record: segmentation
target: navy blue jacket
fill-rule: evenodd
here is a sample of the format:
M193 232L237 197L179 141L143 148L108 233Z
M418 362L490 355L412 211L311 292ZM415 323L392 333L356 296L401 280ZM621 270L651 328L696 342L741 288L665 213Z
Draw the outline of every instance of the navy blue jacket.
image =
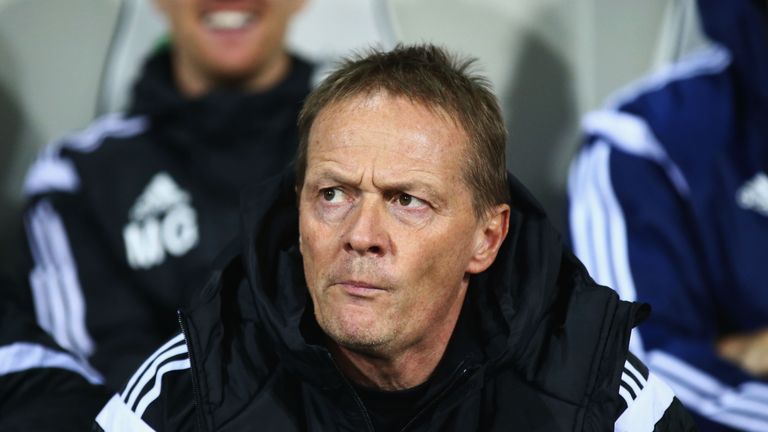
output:
M622 91L605 108L587 115L582 123L587 137L571 168L569 184L571 237L575 251L598 282L615 288L623 299L651 303L654 313L633 337L633 351L670 384L685 405L700 416L702 430L722 430L726 426L743 430L768 430L768 387L765 380L750 375L717 355L714 344L719 336L768 328L768 278L764 277L768 256L768 111L768 25L764 2L745 0L699 0L702 27L712 44Z

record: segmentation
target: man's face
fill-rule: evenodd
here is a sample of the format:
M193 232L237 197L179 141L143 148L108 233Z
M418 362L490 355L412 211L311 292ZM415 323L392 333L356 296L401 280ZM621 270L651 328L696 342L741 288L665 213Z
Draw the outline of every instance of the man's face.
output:
M300 192L300 233L305 275L318 323L335 342L348 349L383 355L402 352L430 337L432 331L461 307L467 284L466 274L484 270L488 265L478 265L475 255L482 238L482 223L475 218L471 192L461 177L467 140L466 133L446 117L408 100L377 93L340 102L323 109L310 130L305 182Z
M289 19L302 4L304 0L155 0L167 18L172 31L172 37L180 65L190 70L185 72L201 76L209 80L248 80L251 75L260 73L283 54L283 39Z

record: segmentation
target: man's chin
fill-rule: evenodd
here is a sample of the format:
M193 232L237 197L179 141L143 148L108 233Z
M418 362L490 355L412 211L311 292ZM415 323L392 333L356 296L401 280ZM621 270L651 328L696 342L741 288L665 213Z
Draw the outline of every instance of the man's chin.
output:
M346 351L370 357L381 357L384 350L385 345L371 341L355 339L349 339L338 342L340 341L335 341L338 346Z
M233 56L230 58L218 58L208 59L209 63L208 68L211 75L221 82L226 84L245 83L251 80L258 73L255 64L259 64L260 58L253 60L243 59Z
M329 338L339 346L347 350L363 354L374 355L381 352L391 342L392 336L387 332L377 331L376 326L365 323L360 323L338 322L339 321L325 325L321 323L321 327Z

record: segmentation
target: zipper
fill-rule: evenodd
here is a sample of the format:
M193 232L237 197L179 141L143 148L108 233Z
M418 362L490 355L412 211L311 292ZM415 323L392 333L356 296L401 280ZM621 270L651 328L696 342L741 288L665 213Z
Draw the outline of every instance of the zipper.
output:
M457 383L469 373L470 368L465 366L466 361L462 361L454 370L449 378L449 382L438 395L431 399L420 411L416 413L406 425L402 428L400 432L406 432L414 423L418 419L428 410L433 407L436 403L444 397L454 388Z
M337 372L349 391L352 393L353 398L361 412L365 421L368 432L375 432L372 422L363 402L362 401L352 385L349 381L343 374L329 352L325 352L329 360L333 365Z
M189 335L184 324L184 319L181 310L177 310L177 315L178 321L188 349L188 354L190 362L190 370L191 376L195 417L196 429L199 431L206 431L202 410L201 394L200 394L197 382L196 371L193 363L192 352Z

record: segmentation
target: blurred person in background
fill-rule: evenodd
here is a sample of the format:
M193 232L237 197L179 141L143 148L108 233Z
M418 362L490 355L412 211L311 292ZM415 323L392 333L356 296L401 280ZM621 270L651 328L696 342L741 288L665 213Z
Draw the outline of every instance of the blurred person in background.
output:
M287 52L282 42L290 19L302 6L304 0L155 0L170 26L170 44L158 50L148 59L134 89L129 111L102 117L81 132L64 138L44 150L28 172L25 187L28 202L25 214L28 266L20 270L29 285L19 296L35 312L39 323L61 346L90 361L110 385L121 384L147 354L177 329L176 310L197 294L217 253L234 237L238 227L237 214L240 188L278 173L292 161L297 144L296 119L301 104L310 89L311 65Z
M0 295L0 431L88 431L99 410L109 398L111 392L100 384L100 376L81 360L62 349L41 329L35 324L34 318L21 310L12 300ZM10 287L9 282L0 277L0 287L7 292Z
M570 227L574 249L599 283L616 288L623 298L651 303L654 313L633 338L633 350L659 375L667 381L681 400L696 414L701 430L768 430L768 283L765 272L768 262L768 18L765 0L698 0L702 28L712 45L685 58L623 92L611 106L585 116L586 141L573 163L569 179Z

